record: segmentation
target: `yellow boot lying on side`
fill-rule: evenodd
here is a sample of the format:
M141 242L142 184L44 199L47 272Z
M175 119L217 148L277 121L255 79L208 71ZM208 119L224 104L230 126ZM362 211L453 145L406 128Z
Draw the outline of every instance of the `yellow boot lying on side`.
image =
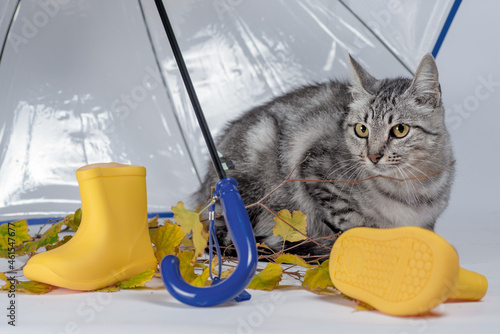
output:
M483 275L460 269L458 256L454 248L444 239L432 231L410 226L390 229L354 228L343 233L335 242L330 257L330 276L335 287L347 296L362 301L387 314L402 316L423 314L450 298L476 300L482 299L488 286Z
M130 278L148 269L156 269L156 262L147 227L146 171L144 167L110 163L89 165L78 169L76 173L79 184L82 206L82 221L78 230L70 241L58 248L36 255L29 260L23 271L25 276L29 279L61 287L78 290L93 290L105 287Z

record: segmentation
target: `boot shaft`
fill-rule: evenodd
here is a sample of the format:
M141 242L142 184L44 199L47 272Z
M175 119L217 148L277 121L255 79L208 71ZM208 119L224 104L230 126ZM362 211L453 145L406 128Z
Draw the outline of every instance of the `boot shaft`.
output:
M97 164L85 166L77 170L76 174L78 179L83 212L87 215L84 221L101 221L104 219L110 223L102 224L101 228L111 230L115 233L118 233L125 228L128 230L136 228L139 233L143 228L143 224L147 223L146 169L141 166L125 165L114 163L108 163L104 164ZM102 233L107 233L103 229Z

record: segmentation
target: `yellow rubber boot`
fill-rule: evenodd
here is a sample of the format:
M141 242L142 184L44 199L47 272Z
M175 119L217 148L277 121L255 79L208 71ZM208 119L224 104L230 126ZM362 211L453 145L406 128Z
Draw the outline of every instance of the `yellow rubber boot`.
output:
M478 273L474 272L461 268L460 268L457 285L449 297L449 299L462 300L478 301L482 299L486 293L488 287L488 283L486 277Z
M332 282L336 288L347 296L366 303L380 311L391 315L404 316L423 314L447 300L456 287L459 273L459 262L457 252L447 241L432 231L416 227L409 226L390 229L354 228L343 233L335 242L331 252L329 269Z
M29 279L61 287L78 290L96 290L130 278L148 269L156 269L156 260L149 235L147 223L146 174L145 168L140 166L123 165L114 163L88 165L78 169L76 173L79 184L82 206L82 220L78 230L70 241L58 248L36 255L29 260L23 271L25 276Z

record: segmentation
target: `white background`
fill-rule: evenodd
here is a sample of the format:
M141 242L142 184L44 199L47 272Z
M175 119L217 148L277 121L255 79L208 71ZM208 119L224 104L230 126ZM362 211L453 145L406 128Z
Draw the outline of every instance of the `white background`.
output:
M496 1L464 1L460 8L437 58L444 101L450 117L449 128L453 141L457 163L457 173L449 207L437 224L437 231L456 247L463 267L480 272L488 278L490 286L487 295L482 302L443 304L433 315L417 318L399 318L386 316L376 312L358 312L353 309L353 304L341 298L320 296L293 289L278 290L275 302L270 293L252 292L254 302L203 309L195 309L180 304L163 291L135 291L115 293L112 297L102 296L94 313L88 305L98 294L78 293L62 290L46 296L33 296L19 295L17 301L19 308L18 327L14 330L5 326L6 319L0 314L0 326L2 333L57 333L79 329L84 333L108 332L113 329L119 332L228 333L301 333L305 332L368 333L452 333L496 332L500 323L499 313L500 305L500 263L498 256L500 249L500 206L498 166L499 162L500 88L500 45L498 41L500 4ZM0 297L0 308L7 303L3 293ZM484 81L495 82L490 88L484 86ZM373 73L380 78L384 73Z

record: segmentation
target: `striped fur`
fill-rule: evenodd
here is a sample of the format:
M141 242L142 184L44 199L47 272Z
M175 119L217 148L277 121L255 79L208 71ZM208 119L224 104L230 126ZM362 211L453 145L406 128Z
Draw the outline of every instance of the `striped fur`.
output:
M245 204L251 204L262 198L283 181L294 167L310 155L295 171L292 177L319 180L357 180L376 175L383 175L398 178L408 178L431 174L453 161L453 155L449 137L445 125L436 65L432 56L428 54L422 60L413 79L400 78L376 80L351 58L352 78L350 82L334 81L300 88L249 111L228 124L217 143L218 150L223 153L225 159L232 160L236 168L227 174L236 179ZM263 202L274 212L284 209L301 211L307 215L308 235L314 237L331 236L337 232L360 226L387 228L406 225L412 225L433 229L437 218L447 206L454 173L451 167L432 177L403 182L379 178L356 184L332 183L289 182ZM282 247L282 239L272 235L273 215L258 206L248 210L257 240L277 250ZM199 205L209 198L210 187L217 182L215 173L210 170L195 198ZM327 253L327 249L311 244L293 249L297 253L315 255ZM410 125L409 135L400 139L390 135L391 128L400 123ZM217 222L218 236L225 246L231 242L222 220ZM359 138L353 129L356 123L365 124L369 131L369 138ZM383 157L375 164L366 156L380 153ZM333 239L326 243L330 247Z

